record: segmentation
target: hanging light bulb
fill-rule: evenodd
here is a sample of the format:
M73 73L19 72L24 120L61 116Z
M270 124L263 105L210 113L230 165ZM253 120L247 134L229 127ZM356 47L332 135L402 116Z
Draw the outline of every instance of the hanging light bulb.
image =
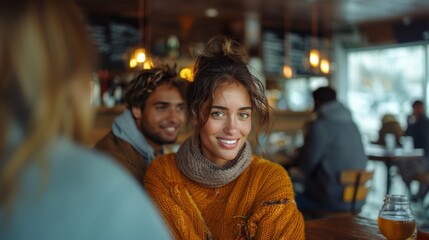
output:
M131 58L129 61L129 67L131 68L135 68L138 64L137 60L135 58Z
M317 2L319 1L313 1L312 8L312 36L313 34L312 43L313 47L309 52L309 60L310 66L314 68L318 66L319 64L320 58L320 54L318 50L317 51L318 46L317 41L317 30L318 22L317 24L318 19L317 12L318 14L318 9Z
M284 77L289 79L292 78L293 74L293 72L292 68L289 64L285 64L283 67L283 75Z
M193 74L191 69L187 67L183 68L180 72L180 77L190 82L193 82Z
M140 38L140 42L135 46L131 48L125 53L123 57L126 64L128 64L128 67L133 70L145 69L149 69L153 68L153 63L149 54L150 50L144 47L145 43L144 42L144 35L148 41L150 37L149 34L149 29L147 35L144 34L145 30L144 28L145 10L145 0L139 0L139 33L141 34ZM150 14L150 11L146 13Z
M153 68L153 64L152 60L148 58L147 60L146 58L146 62L145 60L143 64L143 69L149 69Z
M146 60L146 50L143 48L137 48L134 53L135 57L136 58L138 63L144 63Z
M323 6L323 12L324 16L322 16L322 19L325 19L323 23L325 27L324 28L324 32L325 38L323 44L324 47L322 55L320 59L320 64L319 68L321 73L325 74L329 74L331 69L330 68L329 54L330 50L329 43L329 25L330 27L329 21L330 17L329 10L330 3L328 2L332 0L325 0L326 5L325 3Z
M311 49L313 50L310 50L309 55L309 61L311 66L313 67L317 67L319 65L320 55L319 51L315 49Z
M284 3L285 11L285 24L284 45L284 49L285 59L283 67L283 76L288 79L292 78L293 74L293 69L291 65L291 53L292 49L290 39L290 31L292 30L291 21L291 5L286 2Z
M149 55L147 54L146 49L140 46L136 46L138 47L131 48L126 56L130 56L128 58L128 65L130 69L150 69L154 66L153 65L152 61Z
M322 73L327 74L330 72L330 65L329 61L325 58L322 58L320 62L320 69Z

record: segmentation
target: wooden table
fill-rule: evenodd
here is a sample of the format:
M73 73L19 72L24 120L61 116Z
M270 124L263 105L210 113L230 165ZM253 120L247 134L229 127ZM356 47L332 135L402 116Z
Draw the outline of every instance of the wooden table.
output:
M339 239L343 240L364 239L375 239L373 240L381 239L385 240L386 239L380 232L378 228L377 221L364 218L356 216L336 216L338 217L333 217L315 220L310 220L305 222L305 232L307 240L331 240L329 239L335 240Z
M386 167L386 194L388 194L391 186L391 182L390 167L394 166L395 162L402 161L414 161L422 159L424 155L424 150L419 148L409 150L405 150L401 148L397 148L390 151L386 150L383 146L377 145L369 145L365 147L366 154L369 160L375 161L379 161L384 163Z

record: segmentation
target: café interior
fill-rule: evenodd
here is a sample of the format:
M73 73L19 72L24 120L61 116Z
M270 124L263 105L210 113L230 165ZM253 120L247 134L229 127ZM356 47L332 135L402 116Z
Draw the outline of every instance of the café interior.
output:
M100 55L100 63L93 77L94 86L93 103L98 110L92 137L92 145L109 131L113 119L123 111L122 92L126 83L142 69L151 67L154 61L161 61L172 65L177 63L177 70L182 78L192 81L192 69L196 56L210 37L220 34L226 35L240 42L248 49L250 66L254 73L266 85L266 93L271 106L276 110L277 118L263 142L263 147L268 159L284 164L288 161L290 152L303 145L303 129L305 122L311 119L313 106L311 92L321 86L329 85L337 90L338 99L349 108L366 144L376 140L383 115L389 113L395 116L402 128L406 128L406 118L412 112L411 103L418 98L428 104L429 76L429 1L425 0L247 0L215 0L211 1L193 0L76 0L88 21L90 30ZM395 167L388 167L383 161L369 161L367 168L374 171L370 189L360 215L376 219L386 193L386 179L390 179L390 194L409 194ZM429 220L427 197L424 201L412 205L416 218ZM145 54L144 60L135 58L140 52Z

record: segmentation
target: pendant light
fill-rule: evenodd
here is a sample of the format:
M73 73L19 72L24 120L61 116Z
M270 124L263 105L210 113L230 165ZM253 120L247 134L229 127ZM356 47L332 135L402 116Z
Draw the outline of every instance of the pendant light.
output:
M311 49L309 53L309 61L311 66L313 67L317 67L319 65L320 57L320 53L317 49L313 48L315 49Z
M285 12L284 10L285 18L285 22L284 43L284 55L283 76L288 79L289 79L293 77L293 70L290 57L291 55L290 51L291 51L289 40L289 36L291 31L291 16L290 5L288 5L289 1L285 1L284 6L285 4Z
M322 58L320 62L320 71L325 74L329 74L330 70L330 64L328 59L326 58Z
M318 21L318 6L317 4L318 0L313 0L312 9L312 33L313 37L312 42L312 48L309 52L309 60L310 66L314 67L314 68L319 66L320 57L320 53L317 46L317 31L318 25L317 27Z
M149 50L146 48L144 43L146 39L149 40L149 36L145 34L145 10L146 8L144 0L139 0L138 7L138 22L140 38L140 43L136 46L130 49L129 52L128 65L129 69L135 70L150 69L153 67L153 63L150 57ZM148 29L147 33L150 33L150 29L146 28ZM150 44L150 42L147 43Z
M324 53L320 61L320 71L324 74L329 74L330 72L329 50L330 49L329 38L329 34L330 26L329 28L330 23L330 19L329 10L330 4L329 0L324 0L323 10L323 14L322 18L324 25L324 34L325 38L323 43L324 49Z

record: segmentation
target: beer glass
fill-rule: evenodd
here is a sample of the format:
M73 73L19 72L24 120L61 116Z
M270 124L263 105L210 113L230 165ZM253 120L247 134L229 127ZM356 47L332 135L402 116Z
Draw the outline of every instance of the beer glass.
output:
M403 195L386 195L384 199L384 203L379 213L378 220L378 226L380 231L387 239L392 240L404 240L412 236L415 232L416 224L415 219L412 212L410 207L410 203L408 197Z

